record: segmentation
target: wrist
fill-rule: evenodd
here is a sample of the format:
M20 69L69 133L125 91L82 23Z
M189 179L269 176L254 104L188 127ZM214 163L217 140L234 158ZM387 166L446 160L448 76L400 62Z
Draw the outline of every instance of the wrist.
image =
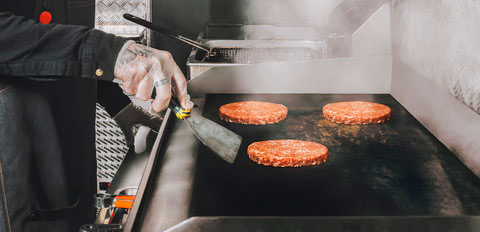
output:
M94 79L111 81L114 77L114 68L117 57L118 54L124 44L128 39L101 31L100 30L92 29L91 33L90 40L87 44L91 44L93 50L90 50L91 54L94 54L94 58L96 61L96 68L93 74Z

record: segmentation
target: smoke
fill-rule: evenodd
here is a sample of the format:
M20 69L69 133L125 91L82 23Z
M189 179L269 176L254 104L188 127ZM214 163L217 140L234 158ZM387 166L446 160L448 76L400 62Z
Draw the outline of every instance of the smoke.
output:
M480 23L480 1L444 0L418 0L414 1L392 0L392 29L395 55L403 61L426 77L432 79L446 88L452 94L475 111L480 114L480 55ZM389 0L264 0L238 0L242 6L242 18L235 22L246 24L306 25L322 30L328 29L328 36L336 32L350 34L360 27L365 20L372 15L379 5L389 2ZM341 53L338 57L353 55L348 50L348 37L346 41L336 40L329 40L329 54ZM344 49L348 51L337 52Z
M256 0L250 0L246 1L247 9L248 9L246 13L247 22L251 24L272 24L295 25L308 25L319 28L328 26L328 17L333 10L342 0L284 0L280 1L276 0L264 0L260 1Z
M318 27L327 26L329 15L333 10L342 0L255 0L210 0L210 22L217 23L248 24L253 24L260 25L265 24L272 25L308 25Z

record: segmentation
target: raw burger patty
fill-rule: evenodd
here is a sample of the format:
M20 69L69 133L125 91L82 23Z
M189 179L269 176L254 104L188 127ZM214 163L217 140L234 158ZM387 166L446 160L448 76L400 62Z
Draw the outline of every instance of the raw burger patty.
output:
M288 111L284 105L266 102L254 101L246 101L240 102L231 103L221 106L219 110L221 119L228 122L246 124L250 124L261 125L278 123L286 118Z
M323 107L323 113L325 118L333 122L347 124L364 124L383 123L389 120L390 118L391 109L384 105L376 103L365 102L361 101L352 101L348 102L342 102L332 103L328 104Z
M248 146L247 152L250 159L259 164L262 164L267 166L284 167L295 167L317 165L326 162L328 155L328 149L324 145L317 143L306 141L286 139L288 140L274 140L255 142Z

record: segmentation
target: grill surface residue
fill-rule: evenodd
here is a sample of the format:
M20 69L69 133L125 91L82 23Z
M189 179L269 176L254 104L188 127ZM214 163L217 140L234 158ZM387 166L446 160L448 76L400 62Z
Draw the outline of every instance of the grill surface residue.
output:
M345 94L291 94L239 95L216 94L207 96L203 112L204 116L230 129L243 137L243 141L235 163L229 164L220 159L207 148L203 146L199 147L191 206L191 216L348 216L441 215L473 215L480 214L480 180L474 175L443 145L432 135L390 95L380 94L349 95ZM321 143L329 148L329 156L326 162L320 165L300 168L278 168L259 165L250 160L246 152L247 146L254 142L274 139L298 139ZM285 120L276 124L260 126L231 124L220 120L218 109L224 104L246 100L264 101L282 104L288 108L288 115ZM380 103L391 107L391 119L384 124L356 125L337 124L327 121L323 118L322 107L328 103L354 100Z
M395 139L395 136L399 136L397 132L389 129L388 125L348 125L335 123L327 120L324 117L321 110L316 111L306 112L300 112L298 117L288 117L285 121L285 125L288 129L286 130L288 136L295 137L305 140L321 143L327 146L338 146L345 142L345 145L353 144L360 145L367 142L376 142L384 144Z

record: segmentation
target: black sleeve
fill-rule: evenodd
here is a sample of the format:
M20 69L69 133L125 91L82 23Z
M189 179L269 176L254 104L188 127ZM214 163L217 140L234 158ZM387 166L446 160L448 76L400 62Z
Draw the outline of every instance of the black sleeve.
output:
M97 82L97 102L104 107L108 114L113 117L131 102L130 98L123 93L123 91L117 83L109 82L105 82Z
M111 80L114 78L113 73L116 58L121 48L128 39L83 26L73 25L48 24L46 25L38 23L33 20L6 12L0 12L0 75L20 77L80 77L104 80Z

